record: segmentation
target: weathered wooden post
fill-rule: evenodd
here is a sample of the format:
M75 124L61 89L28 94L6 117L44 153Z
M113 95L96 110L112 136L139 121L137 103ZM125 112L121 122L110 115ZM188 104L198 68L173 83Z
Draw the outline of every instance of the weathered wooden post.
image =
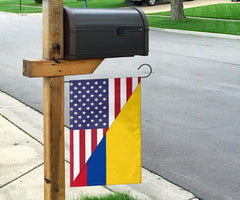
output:
M23 60L23 75L31 78L36 77L43 77L44 109L44 200L65 200L65 164L64 141L64 75L71 75L93 73L103 59L80 60L64 61L63 32L63 0L43 0L43 60ZM55 59L59 60L59 63L54 62Z

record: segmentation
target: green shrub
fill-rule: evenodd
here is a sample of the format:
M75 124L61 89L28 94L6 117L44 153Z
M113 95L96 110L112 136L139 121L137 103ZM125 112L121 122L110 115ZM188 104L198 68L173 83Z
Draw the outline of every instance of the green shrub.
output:
M42 0L33 0L38 4L42 4Z

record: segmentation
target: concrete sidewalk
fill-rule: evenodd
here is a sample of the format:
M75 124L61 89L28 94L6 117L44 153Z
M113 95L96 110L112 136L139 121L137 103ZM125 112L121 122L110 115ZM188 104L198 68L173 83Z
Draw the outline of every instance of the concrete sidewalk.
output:
M189 1L183 2L184 8L184 9L189 8L201 6L214 4L225 3L237 3L230 0L192 0L194 1ZM171 7L170 3L168 4L163 4L152 6L137 6L140 8L146 13L150 13L161 12L170 11Z
M43 116L38 112L25 105L17 100L2 92L0 92L0 139L1 143L0 150L0 200L37 200L44 199L43 172ZM69 130L65 127L65 139L66 179L66 199L70 200L80 195L103 195L118 191L129 192L135 197L141 200L148 200L152 199L157 200L196 200L193 194L173 184L168 182L157 175L153 174L145 169L142 169L142 177L143 183L141 184L105 186L105 187L100 186L88 187L70 188L69 177Z

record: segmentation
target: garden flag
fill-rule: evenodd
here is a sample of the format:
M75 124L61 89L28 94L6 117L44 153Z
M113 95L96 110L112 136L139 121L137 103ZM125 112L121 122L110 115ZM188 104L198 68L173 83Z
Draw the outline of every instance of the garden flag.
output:
M72 187L81 186L108 185L117 184L141 183L141 101L140 78L116 78L114 79L76 80L70 82L70 183Z

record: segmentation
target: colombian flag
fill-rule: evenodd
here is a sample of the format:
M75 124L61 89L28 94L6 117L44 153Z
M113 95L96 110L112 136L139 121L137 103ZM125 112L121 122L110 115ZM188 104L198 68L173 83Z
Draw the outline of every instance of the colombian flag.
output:
M120 184L141 183L141 92L140 88L141 84L140 78L116 78L114 79L76 80L70 82L70 180L71 187L83 186L106 185Z

